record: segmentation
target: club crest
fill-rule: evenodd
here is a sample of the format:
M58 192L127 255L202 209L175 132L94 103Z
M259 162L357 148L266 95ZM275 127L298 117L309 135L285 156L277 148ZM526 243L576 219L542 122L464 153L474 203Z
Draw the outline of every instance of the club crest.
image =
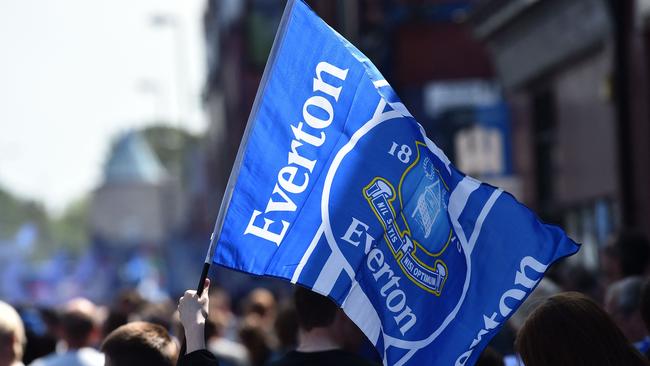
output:
M441 257L452 240L453 234L447 215L447 204L449 196L449 188L428 157L421 158L420 149L426 147L422 142L416 142L417 156L403 173L396 189L387 178L376 177L363 188L363 194L385 231L384 239L404 274L419 287L440 297L449 274L447 265Z

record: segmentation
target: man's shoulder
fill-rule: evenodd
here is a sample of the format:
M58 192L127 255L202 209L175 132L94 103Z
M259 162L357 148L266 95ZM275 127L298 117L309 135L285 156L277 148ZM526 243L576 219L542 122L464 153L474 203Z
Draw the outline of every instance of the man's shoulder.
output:
M98 365L103 366L105 357L103 353L93 348L83 348L77 351L78 358L83 365Z
M74 352L69 352L58 354L51 354L35 360L29 366L104 366L104 354L92 348L84 348Z
M29 365L30 366L49 366L56 362L58 357L60 355L56 353L52 353L38 358L32 361Z

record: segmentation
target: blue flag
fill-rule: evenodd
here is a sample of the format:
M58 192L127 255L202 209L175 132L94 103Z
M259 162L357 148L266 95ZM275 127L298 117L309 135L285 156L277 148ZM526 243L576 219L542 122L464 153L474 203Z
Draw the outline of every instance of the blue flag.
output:
M426 135L373 64L364 55L314 14L302 1L289 1L274 43L216 225L218 243L206 258L220 265L253 274L273 276L306 286L336 301L368 337L388 365L473 365L485 345L538 283L547 268L558 259L575 253L579 248L561 229L541 223L534 214L509 194L461 173Z

